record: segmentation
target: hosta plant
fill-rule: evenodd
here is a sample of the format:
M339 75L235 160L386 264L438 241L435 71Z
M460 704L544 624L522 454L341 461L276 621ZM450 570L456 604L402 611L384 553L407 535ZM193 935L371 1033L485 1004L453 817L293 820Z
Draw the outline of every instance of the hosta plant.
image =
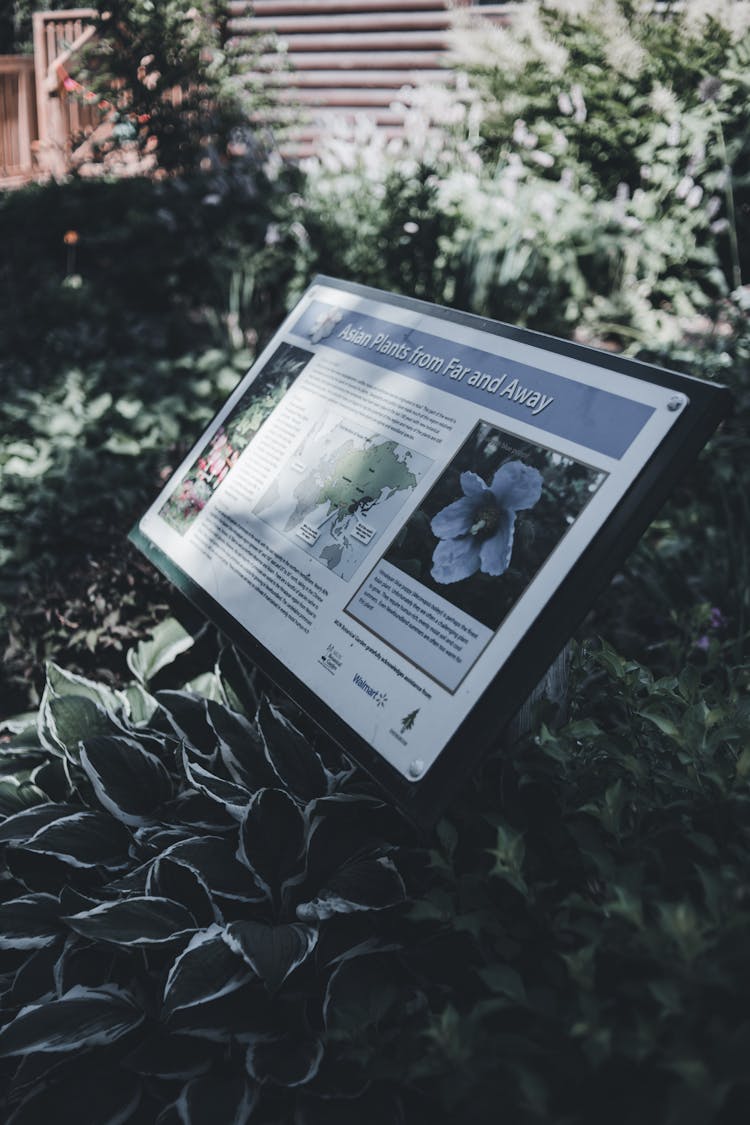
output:
M541 705L532 736L504 748L455 797L433 833L421 837L293 711L225 648L216 665L180 690L156 687L198 647L174 622L164 621L128 658L135 681L117 692L51 666L37 722L0 741L0 889L0 1113L6 1125L29 1125L59 1119L95 1125L351 1125L451 1125L460 1120L496 1125L499 1106L512 1125L633 1125L736 1125L747 1105L749 895L747 890L750 763L746 674L728 694L715 683L720 641L713 637L698 661L662 679L598 642L573 653L569 722L557 729Z
M351 1061L337 1066L337 1032L358 1016L351 1008L375 971L387 987L389 954L396 946L392 920L407 898L396 845L407 829L338 755L311 743L278 707L264 697L244 714L238 699L214 673L203 677L204 695L186 691L149 692L141 681L119 692L51 667L37 722L4 745L0 802L3 861L0 910L0 966L3 994L0 1057L3 1120L16 1125L49 1119L54 1114L86 1122L161 1122L327 1120L342 1100L358 1116L381 1103L371 1075ZM152 675L190 642L167 627L159 652L143 644L130 663L139 675Z

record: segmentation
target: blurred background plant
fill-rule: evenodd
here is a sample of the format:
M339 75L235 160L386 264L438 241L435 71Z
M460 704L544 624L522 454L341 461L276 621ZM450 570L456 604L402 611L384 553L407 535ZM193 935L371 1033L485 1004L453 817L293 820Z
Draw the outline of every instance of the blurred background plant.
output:
M250 125L253 117L269 106L271 100L262 84L242 82L242 74L252 73L256 54L274 46L269 36L247 36L235 43L226 30L230 9L220 0L198 0L188 8L177 0L164 0L157 4L149 0L100 0L94 25L97 33L85 53L84 66L76 73L82 87L106 104L111 133L94 148L93 157L104 161L110 152L128 151L153 161L160 175L206 171L230 159L257 163L265 142L261 127Z

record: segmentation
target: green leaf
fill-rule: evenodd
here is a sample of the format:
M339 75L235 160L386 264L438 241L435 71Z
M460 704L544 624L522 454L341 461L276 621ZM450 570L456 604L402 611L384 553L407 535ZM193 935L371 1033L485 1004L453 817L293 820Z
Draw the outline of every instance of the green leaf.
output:
M257 1087L251 1087L245 1078L229 1073L218 1081L212 1076L194 1078L184 1087L175 1104L175 1109L182 1125L212 1125L219 1122L231 1123L235 1125L248 1125L259 1094Z
M214 1060L214 1051L209 1044L182 1034L169 1032L163 1026L158 1026L154 1031L147 1035L141 1043L121 1061L123 1069L140 1075L165 1079L188 1079L206 1072L211 1066Z
M61 752L73 762L78 762L78 745L80 741L97 736L125 734L125 729L111 714L89 698L68 695L56 697L50 695L43 701L40 713L41 723L40 736L50 750Z
M209 925L222 921L222 916L213 900L209 889L204 879L188 865L180 862L168 856L160 856L151 867L146 886L146 894L170 899L180 903L188 909L199 925Z
M529 896L530 892L523 874L523 867L525 856L525 843L522 835L503 825L497 827L497 840L496 847L489 850L495 861L490 874L498 877L509 883L525 897Z
M403 880L392 861L386 857L357 860L346 865L330 878L314 899L297 906L297 917L304 921L323 920L339 914L385 909L404 902L406 898L406 891Z
M218 803L234 818L241 820L244 815L250 800L250 794L244 787L218 777L197 763L191 762L187 751L183 749L182 758L186 777L191 785L210 799Z
M122 432L113 432L102 446L102 450L112 454L133 457L139 457L142 451L141 444L134 438Z
M127 866L129 861L128 851L131 841L130 835L122 825L103 813L88 811L83 811L66 816L41 827L22 846L24 850L55 857L74 867L85 868L100 866L115 868Z
M158 706L157 700L138 682L131 682L124 689L122 693L127 707L127 714L131 723L136 726L147 723L151 720ZM127 650L129 656L131 650Z
M194 935L185 949L176 959L169 972L164 990L163 1009L164 1016L167 1020L177 1011L191 1008L223 997L240 988L252 978L245 961L223 940L225 931L219 926L213 925L207 929Z
M323 1043L310 1033L309 1035L289 1036L280 1039L268 1041L259 1040L251 1044L247 1053L247 1068L251 1077L261 1083L267 1082L284 1087L296 1087L305 1085L317 1075L324 1053Z
M47 795L33 783L17 778L5 778L0 781L0 816L9 816L21 811L47 802Z
M308 741L278 709L264 699L258 712L258 724L265 746L266 758L282 784L300 799L306 802L325 794L328 789L328 776L319 757Z
M42 827L53 822L82 811L79 807L69 804L49 802L44 802L8 816L0 826L0 843L18 844L27 841Z
M40 1084L36 1083L31 1091L7 1120L6 1125L32 1125L59 1120L63 1109L66 1122L91 1122L100 1125L123 1125L131 1120L141 1101L142 1089L139 1079L133 1075L97 1066L95 1072L66 1074L61 1078Z
M208 719L217 737L221 759L225 768L235 782L243 786L251 793L265 787L277 785L277 776L271 768L265 756L265 744L258 727L240 714L214 701L209 701L207 705Z
M71 672L60 667L52 661L48 661L46 667L46 688L52 697L75 696L89 699L114 716L122 709L124 701L121 694L106 685Z
M185 742L207 761L213 759L216 741L213 730L207 719L207 701L203 698L180 691L159 691L156 698L167 721L177 737Z
M278 789L262 789L252 798L240 827L240 842L238 857L251 871L261 886L270 893L280 891L282 884L298 870L304 843L304 820L301 812L290 796Z
M478 970L480 977L489 990L494 993L505 996L512 1000L522 1003L526 1003L526 994L522 979L516 970L508 965L494 964Z
M25 1008L8 1024L0 1030L0 1057L21 1056L31 1052L72 1052L83 1048L108 1046L120 1039L142 1023L144 1015L129 992L112 985L104 985L97 988L75 987L58 999Z
M9 900L0 905L0 949L40 949L54 944L63 932L59 918L60 906L58 899L54 895L43 893L36 893Z
M680 735L679 728L669 716L653 707L646 707L639 711L640 716L650 721L663 733L673 739L679 739Z
M224 702L224 693L221 681L217 674L212 671L202 673L188 682L184 686L184 690L197 695L211 702Z
M323 1008L324 1023L329 1035L337 1039L358 1039L367 1028L379 1025L399 1001L399 992L387 969L388 963L382 955L372 955L343 961L334 970L327 985Z
M564 733L573 739L583 741L598 737L602 733L599 725L592 719L583 719L568 723L564 728Z
M200 836L177 842L166 849L160 858L170 858L187 866L199 876L213 894L225 899L243 902L260 902L266 897L245 865L237 859L233 846L227 838L212 836Z
M196 638L188 633L176 619L170 618L156 625L149 641L141 641L134 650L128 650L126 658L129 669L142 684L147 685L160 671L193 646Z
M228 926L223 936L230 949L241 956L271 992L277 990L288 976L309 957L317 942L317 931L311 927L293 923L273 925L248 920L233 923Z
M125 947L151 947L164 945L195 931L196 923L189 911L180 904L168 899L145 896L134 896L128 899L102 904L92 909L66 917L64 921L76 932L95 941L103 941Z
M156 811L173 796L173 786L169 772L156 756L145 749L134 739L122 737L97 737L85 739L80 748L80 762L88 777L101 804L113 817L132 827L139 827L152 822Z

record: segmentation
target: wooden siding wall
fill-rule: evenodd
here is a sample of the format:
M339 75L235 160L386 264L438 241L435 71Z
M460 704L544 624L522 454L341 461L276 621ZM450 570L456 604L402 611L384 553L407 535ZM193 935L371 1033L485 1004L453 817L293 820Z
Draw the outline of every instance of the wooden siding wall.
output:
M403 116L395 106L402 87L444 81L450 73L446 65L456 14L471 12L504 24L510 19L515 4L481 4L468 0L229 0L229 33L236 39L258 33L273 35L285 50L260 56L260 71L265 81L278 87L279 101L306 113L304 123L294 129L291 143L286 146L289 156L304 156L314 151L317 140L331 118L365 115L389 134L398 134L403 129Z

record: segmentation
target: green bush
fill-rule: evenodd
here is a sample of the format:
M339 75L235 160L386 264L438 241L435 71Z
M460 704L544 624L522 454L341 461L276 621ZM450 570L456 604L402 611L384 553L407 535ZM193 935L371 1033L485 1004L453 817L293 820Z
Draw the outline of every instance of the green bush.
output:
M718 238L723 264L732 288L740 283L740 269L747 276L747 260L740 261L739 249L747 244L750 160L750 134L747 117L750 46L750 6L746 3L707 5L701 0L666 5L661 14L638 0L596 0L588 5L561 0L524 4L508 29L467 33L464 42L465 63L487 109L482 126L484 159L503 162L512 154L535 173L554 181L567 177L575 191L592 190L599 199L610 200L645 192L656 204L656 217L668 216L703 248ZM705 278L684 258L678 280L705 285Z
M263 45L261 37L247 36L235 47L228 33L229 6L222 0L199 0L188 8L177 0L102 0L93 21L97 34L78 62L75 75L88 95L95 93L104 108L109 128L105 136L93 141L93 158L104 161L110 153L124 152L150 161L162 174L193 173L241 155L255 155L264 144L260 127L252 124L253 116L271 104L270 94L260 84L244 81Z
M184 689L156 687L191 652L191 636L167 621L128 657L137 680L118 692L51 667L37 721L0 745L0 845L3 855L0 967L4 996L0 1041L1 1105L9 1125L39 1122L52 1112L98 1122L274 1122L452 1122L464 1116L489 1125L501 1110L515 1124L540 1122L734 1125L748 1097L746 951L750 928L747 888L748 714L746 695L717 697L694 670L660 680L603 644L589 645L574 660L571 721L555 732L537 718L537 738L505 748L455 799L434 833L420 837L286 704L274 704L228 648Z
M160 486L159 472L178 462L250 364L256 347L283 318L297 245L285 198L299 177L282 169L274 180L262 170L236 166L219 172L178 180L76 181L32 187L0 196L0 378L4 391L0 405L0 649L3 653L0 694L4 714L24 709L37 699L44 659L65 650L66 660L79 670L110 674L123 646L165 601L165 591L131 552L121 549L128 530Z

